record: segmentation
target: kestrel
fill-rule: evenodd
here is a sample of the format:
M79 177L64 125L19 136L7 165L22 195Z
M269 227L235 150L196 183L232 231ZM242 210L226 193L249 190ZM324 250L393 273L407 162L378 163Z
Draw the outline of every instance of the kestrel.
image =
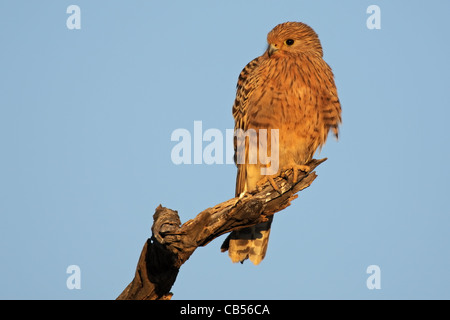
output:
M270 144L278 143L278 171L290 168L294 170L294 181L297 175L297 170L308 171L307 163L311 160L316 150L324 145L330 130L338 137L338 127L341 122L341 108L331 68L323 59L322 47L316 32L306 24L298 22L286 22L276 26L267 36L268 47L264 54L254 59L244 67L238 78L236 98L232 109L235 122L235 133L239 128L245 132L252 128L256 132L258 141L256 145L260 148L264 145L267 150L271 150ZM256 266L265 258L273 215L267 222L251 227L232 232L227 238L222 246L222 251L228 250L230 258L234 262L250 259ZM272 178L263 175L260 170L268 165L260 156L257 162L249 163L249 143L245 144L245 162L237 162L236 197L255 190L260 182ZM278 129L278 140L271 140L270 129ZM267 129L267 140L261 137L261 129ZM238 146L235 138L235 161Z

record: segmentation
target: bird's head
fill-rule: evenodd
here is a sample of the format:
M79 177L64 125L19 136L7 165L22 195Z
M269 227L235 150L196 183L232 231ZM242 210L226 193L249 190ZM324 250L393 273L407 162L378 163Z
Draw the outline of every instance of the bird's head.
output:
M323 56L323 53L320 41L317 34L312 28L305 24L300 22L286 22L278 25L270 31L267 37L268 45L267 52L269 56L279 57L287 53L299 53L312 52Z

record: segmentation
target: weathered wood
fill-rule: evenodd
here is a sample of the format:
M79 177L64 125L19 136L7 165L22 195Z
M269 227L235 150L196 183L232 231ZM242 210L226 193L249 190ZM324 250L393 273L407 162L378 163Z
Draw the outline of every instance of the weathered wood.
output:
M309 164L311 172L299 174L297 183L292 184L292 169L283 173L284 177L277 177L275 181L279 187L280 192L273 189L268 181L260 190L247 194L240 198L233 198L201 212L193 219L186 222L182 225L177 212L161 206L157 207L153 216L152 236L145 243L137 265L134 279L116 299L121 300L145 300L170 299L172 295L170 291L176 279L180 268L189 258L197 247L206 245L217 237L229 232L254 225L266 221L268 217L288 207L292 201L298 197L297 193L311 185L317 175L313 170L327 159L313 160Z

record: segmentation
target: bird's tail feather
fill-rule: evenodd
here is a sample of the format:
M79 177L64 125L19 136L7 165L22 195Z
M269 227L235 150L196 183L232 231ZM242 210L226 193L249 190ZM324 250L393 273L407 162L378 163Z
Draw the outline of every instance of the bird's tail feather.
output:
M244 260L248 259L257 266L264 258L267 250L271 224L273 220L273 216L271 216L268 221L251 227L231 232L222 245L221 250L223 252L228 250L231 259L233 263L239 262L243 263Z

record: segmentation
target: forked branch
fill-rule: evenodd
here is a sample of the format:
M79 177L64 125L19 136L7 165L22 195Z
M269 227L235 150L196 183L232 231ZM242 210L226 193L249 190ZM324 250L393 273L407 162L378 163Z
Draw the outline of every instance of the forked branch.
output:
M313 160L308 165L312 170L307 173L301 172L298 177L298 183L292 184L292 170L288 170L274 180L281 191L274 190L268 181L260 190L245 195L241 198L233 198L201 212L193 219L182 224L176 211L158 205L153 218L152 235L144 245L137 265L134 279L116 299L121 300L131 299L136 300L147 300L170 299L173 294L169 292L176 279L180 268L189 258L197 247L206 245L217 237L229 232L258 224L267 220L268 217L288 207L292 201L298 197L297 193L311 185L317 175L313 170L327 159Z

